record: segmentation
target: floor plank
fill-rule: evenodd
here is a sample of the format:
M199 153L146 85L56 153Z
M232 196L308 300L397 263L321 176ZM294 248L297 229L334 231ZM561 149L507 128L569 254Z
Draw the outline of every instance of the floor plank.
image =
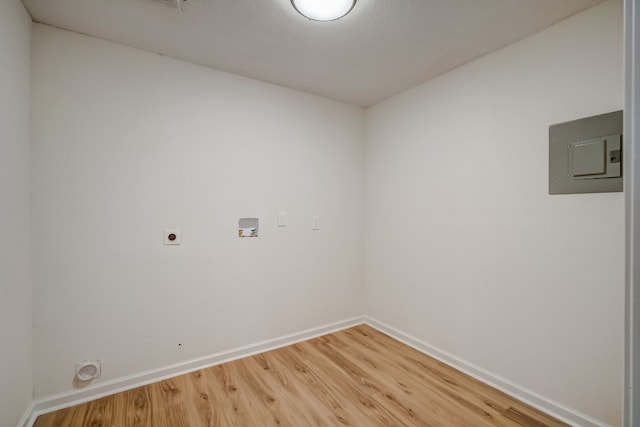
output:
M565 424L389 337L365 324L275 350L201 370L39 416L33 427L119 426L132 427L321 426L448 426L558 427Z

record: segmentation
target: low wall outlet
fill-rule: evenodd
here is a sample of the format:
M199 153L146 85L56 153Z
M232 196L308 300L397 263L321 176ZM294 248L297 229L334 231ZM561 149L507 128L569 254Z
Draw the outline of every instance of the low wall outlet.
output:
M181 245L181 230L178 228L169 228L163 230L163 245Z

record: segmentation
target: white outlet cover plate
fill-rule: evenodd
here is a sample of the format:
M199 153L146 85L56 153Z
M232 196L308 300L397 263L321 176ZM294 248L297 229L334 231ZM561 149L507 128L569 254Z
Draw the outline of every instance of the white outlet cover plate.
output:
M179 228L168 228L163 230L163 244L166 245L180 245L181 243L181 229ZM171 240L170 238L171 234L175 236L175 239Z

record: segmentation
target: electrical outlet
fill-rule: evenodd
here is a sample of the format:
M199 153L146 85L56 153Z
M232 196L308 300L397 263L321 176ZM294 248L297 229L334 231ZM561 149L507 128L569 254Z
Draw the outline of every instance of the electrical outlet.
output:
M288 224L288 213L283 211L279 211L278 214L278 227L286 227Z

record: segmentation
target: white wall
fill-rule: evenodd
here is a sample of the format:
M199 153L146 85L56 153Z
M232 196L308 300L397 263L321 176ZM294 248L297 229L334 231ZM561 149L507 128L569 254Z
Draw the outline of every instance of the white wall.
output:
M368 109L366 120L366 278L368 297L366 312L374 318L545 397L607 423L620 426L622 407L623 319L624 307L624 202L622 193L548 196L548 125L623 108L622 63L622 1L611 0L520 42L471 63Z
M102 381L174 363L360 315L363 280L363 153L364 111L358 108L43 25L33 26L34 103L33 190L35 369L35 394L40 396L71 389L75 362L98 357L103 363ZM237 222L239 217L260 217L259 238L237 238ZM182 246L162 246L161 233L164 227L182 227ZM276 227L277 210L289 212L289 227ZM320 215L321 230L311 231L311 216Z
M31 90L30 73L31 19L19 0L0 0L0 234L2 241L0 248L0 338L1 342L0 369L0 426L16 425L23 412L32 400L32 325L30 256L30 142Z
M622 108L622 1L611 0L536 35L370 108L366 114L357 108L42 25L34 25L33 247L34 251L35 392L38 397L72 389L73 363L88 358L102 359L104 381L348 318L364 313L543 396L609 424L621 424L624 285L624 202L622 193L551 196L547 195L548 125ZM262 218L259 239L237 239L237 218L246 216ZM160 244L162 228L183 227L183 245L171 248ZM277 228L276 211L289 211L290 226ZM311 215L321 215L321 231L310 231ZM363 205L367 213L367 233L362 230ZM14 160L8 170L29 169Z

